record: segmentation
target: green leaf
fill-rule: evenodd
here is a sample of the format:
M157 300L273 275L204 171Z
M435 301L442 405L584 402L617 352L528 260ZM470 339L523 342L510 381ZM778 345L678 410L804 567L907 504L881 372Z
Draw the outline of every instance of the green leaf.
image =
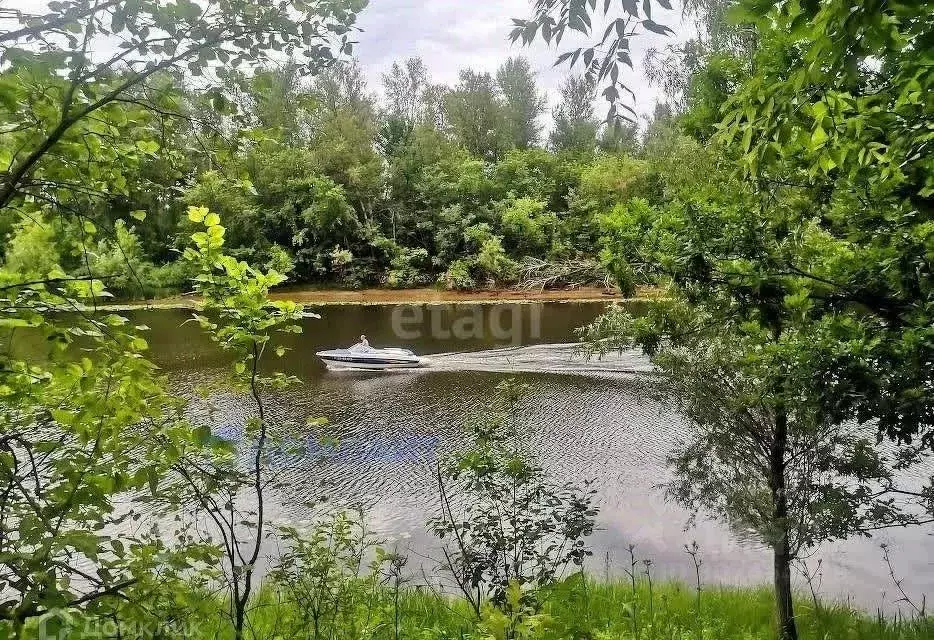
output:
M193 222L200 223L204 221L206 216L208 215L209 211L206 207L195 207L193 206L188 208L188 219Z
M160 145L154 141L146 141L142 140L136 142L136 147L142 152L148 154L154 154L160 149Z
M147 213L145 210L134 210L130 212L130 216L135 219L141 222L146 219Z

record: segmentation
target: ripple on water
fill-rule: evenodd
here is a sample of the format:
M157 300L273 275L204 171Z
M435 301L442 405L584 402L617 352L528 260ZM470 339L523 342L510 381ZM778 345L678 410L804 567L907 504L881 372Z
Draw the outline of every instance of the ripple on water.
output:
M690 514L666 502L658 486L668 478L664 459L685 432L683 420L656 402L650 365L641 354L623 353L596 364L575 359L573 345L540 345L467 354L435 354L432 369L389 375L354 372L326 373L288 390L269 395L267 409L271 425L291 444L302 443L309 452L303 456L277 451L271 461L282 484L275 498L275 518L297 521L310 517L307 503L324 495L336 505L364 506L373 527L384 535L407 539L416 555L429 555L434 541L425 534L425 521L439 509L433 472L437 459L465 444L463 425L488 409L493 388L502 380L513 375L533 389L518 407L524 443L559 480L579 482L592 477L601 509L599 529L592 538L595 569L602 571L608 556L612 570L619 571L626 560L626 545L636 543L639 556L653 558L660 573L690 579L693 568L682 547L695 538L703 549L708 582L767 582L772 561L757 545L740 544L727 528L702 519L688 532L684 527ZM875 606L889 584L875 544L857 541L826 548L824 591L834 595L850 594L868 606ZM247 398L218 391L191 406L192 417L213 425L217 434L237 440L252 406ZM188 367L170 372L173 384L183 392L221 375L221 369ZM899 532L888 537L911 557L927 557L925 535ZM905 564L906 586L934 591L934 573L929 565L915 569ZM326 433L338 443L327 447L320 443L321 432L307 425L308 418L327 417Z

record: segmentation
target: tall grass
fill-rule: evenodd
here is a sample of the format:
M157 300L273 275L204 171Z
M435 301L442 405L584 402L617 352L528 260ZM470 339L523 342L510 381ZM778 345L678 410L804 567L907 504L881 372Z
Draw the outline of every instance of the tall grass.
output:
M540 594L541 612L535 618L534 631L520 638L548 640L570 639L589 640L772 640L777 636L774 620L774 597L770 588L704 587L699 598L696 586L677 582L653 582L645 580L598 581L578 575ZM252 640L363 640L484 640L501 638L486 619L477 620L466 600L415 587L403 587L397 599L391 587L380 588L368 601L357 601L336 612L316 637L312 629L300 625L301 615L281 593L267 586L252 600L246 635ZM931 640L934 636L934 618L872 616L842 605L820 604L816 610L811 596L801 593L796 601L800 638L820 640ZM228 640L234 635L220 599L214 615L202 615L186 627L194 634L180 640ZM77 633L66 637L70 640L92 640L88 635Z

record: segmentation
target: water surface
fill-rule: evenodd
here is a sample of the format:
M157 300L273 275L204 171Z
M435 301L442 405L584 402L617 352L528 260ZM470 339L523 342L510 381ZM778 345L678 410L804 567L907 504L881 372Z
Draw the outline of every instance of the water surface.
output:
M364 505L372 526L407 549L431 573L437 545L425 532L425 519L435 514L439 503L432 473L438 458L463 442L463 425L489 407L494 388L506 377L515 377L532 387L520 408L523 436L544 466L562 480L594 479L600 508L599 529L591 539L594 550L593 571L619 573L628 561L627 546L635 543L637 556L652 559L659 575L691 579L694 569L683 547L695 539L702 549L704 580L709 583L769 583L771 574L770 553L719 524L701 519L689 526L690 514L664 500L665 456L686 432L682 419L655 403L650 363L639 353L625 353L600 362L583 362L573 349L574 329L597 317L603 304L542 304L414 307L346 306L321 308L322 319L303 321L304 334L287 337L288 354L275 364L302 379L302 384L269 397L269 411L279 432L310 444L306 458L283 455L272 461L285 485L275 496L275 518L295 523L309 517L308 501L325 494L334 504ZM878 547L882 540L893 544L892 557L908 591L934 593L934 542L929 527L886 532L874 538L824 546L813 557L823 559L822 591L827 597L850 598L868 608L894 603L893 588ZM153 355L179 391L187 392L222 375L227 360L183 311L136 311L134 319L151 327L149 339ZM374 346L405 346L431 357L434 366L420 371L381 373L327 371L314 356L316 350L351 345L363 331ZM192 405L192 412L222 435L236 439L252 405L244 398L216 391ZM322 449L306 420L317 417L329 419L328 431L340 442L336 449Z

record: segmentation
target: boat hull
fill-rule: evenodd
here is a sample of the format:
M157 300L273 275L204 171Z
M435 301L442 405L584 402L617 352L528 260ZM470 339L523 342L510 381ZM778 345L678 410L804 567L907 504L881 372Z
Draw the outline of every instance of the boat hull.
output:
M427 366L427 361L403 350L375 350L368 352L354 352L347 350L320 351L316 354L329 369L350 369L378 371L382 370L419 368Z

